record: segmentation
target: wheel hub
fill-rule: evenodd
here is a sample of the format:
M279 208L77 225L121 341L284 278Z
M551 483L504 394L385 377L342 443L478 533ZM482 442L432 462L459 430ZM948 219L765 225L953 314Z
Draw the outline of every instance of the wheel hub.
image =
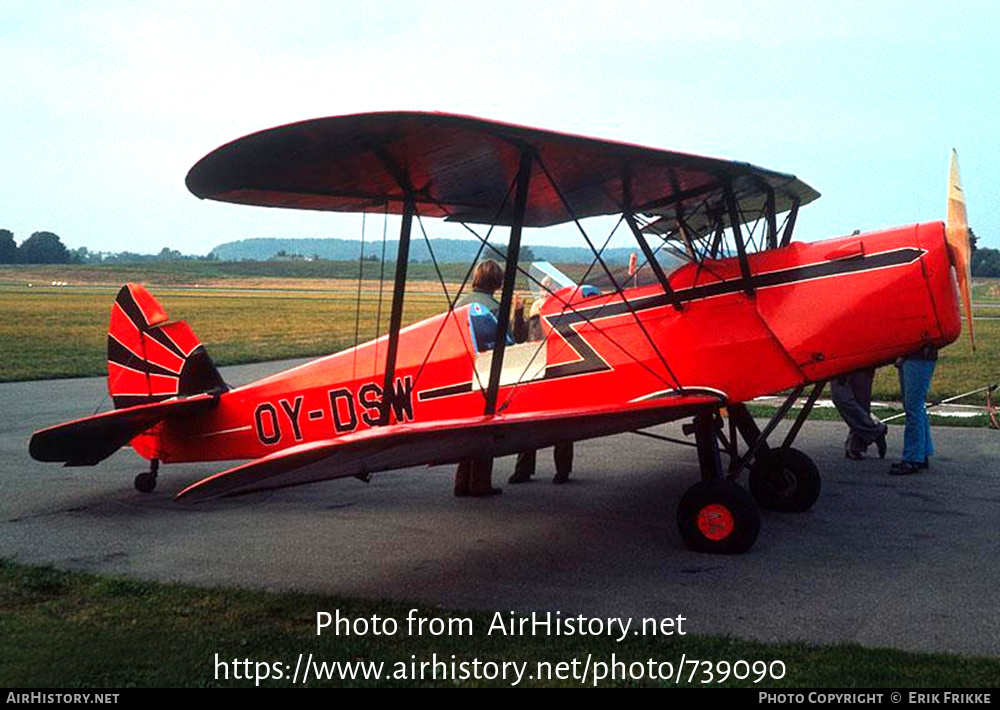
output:
M707 538L714 541L723 540L733 533L735 525L733 516L730 510L721 504L711 504L702 508L698 513L697 524L699 531Z

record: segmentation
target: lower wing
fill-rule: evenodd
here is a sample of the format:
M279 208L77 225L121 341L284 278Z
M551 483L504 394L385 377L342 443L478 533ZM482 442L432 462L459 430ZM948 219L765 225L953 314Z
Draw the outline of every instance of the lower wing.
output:
M404 424L375 428L333 439L299 445L217 474L193 484L178 494L177 500L198 502L226 495L285 487L424 464L431 465L450 463L469 458L497 457L553 445L562 441L575 441L630 431L689 416L724 404L724 398L713 394L688 394L676 392L655 400L608 407L562 410L540 413L486 416L454 420Z

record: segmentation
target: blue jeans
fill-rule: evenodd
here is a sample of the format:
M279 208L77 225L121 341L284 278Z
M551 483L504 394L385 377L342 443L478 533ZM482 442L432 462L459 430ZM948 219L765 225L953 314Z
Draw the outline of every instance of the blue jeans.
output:
M937 361L906 358L900 369L900 385L904 408L906 414L902 460L914 463L921 463L934 454L934 450L925 402Z

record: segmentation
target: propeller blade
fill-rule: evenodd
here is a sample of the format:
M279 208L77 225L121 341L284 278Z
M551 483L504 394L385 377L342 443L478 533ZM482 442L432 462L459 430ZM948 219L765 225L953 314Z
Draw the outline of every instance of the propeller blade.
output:
M971 285L971 246L967 221L965 201L960 179L957 157L957 152L953 149L951 159L948 191L946 231L946 238L952 262L956 271L960 293L963 303L972 347L975 349L975 341L972 314Z

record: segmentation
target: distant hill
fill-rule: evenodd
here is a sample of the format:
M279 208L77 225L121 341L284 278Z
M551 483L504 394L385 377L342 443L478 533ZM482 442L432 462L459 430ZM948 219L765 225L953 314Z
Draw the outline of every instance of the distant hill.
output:
M357 260L361 255L361 241L331 238L290 239L268 238L253 238L219 244L210 253L222 261L239 261L243 260L268 261L281 252L309 257L317 256L321 259L342 261ZM480 244L473 240L447 239L430 239L434 254L439 263L467 263L475 258ZM579 263L590 264L594 256L587 247L560 247L537 245L525 245L530 247L535 259L565 264ZM602 255L609 264L620 265L627 264L630 254L639 250L626 248L607 249ZM424 239L414 239L411 243L410 255L413 262L431 262L431 256ZM381 256L382 243L365 243L365 257ZM398 240L386 241L386 261L394 261ZM665 264L671 260L664 259Z

